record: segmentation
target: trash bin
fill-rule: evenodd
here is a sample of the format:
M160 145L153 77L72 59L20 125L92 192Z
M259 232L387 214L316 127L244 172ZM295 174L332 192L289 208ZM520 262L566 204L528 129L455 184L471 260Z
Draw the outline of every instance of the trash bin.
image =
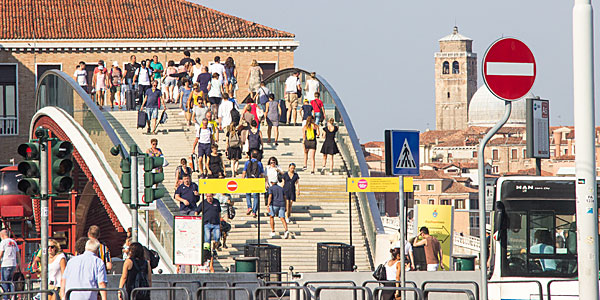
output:
M281 247L276 245L268 244L259 244L254 243L250 244L247 244L244 249L244 256L249 257L258 257L256 272L266 274L262 278L268 281L281 281L281 274L279 274L281 271Z
M353 271L353 267L355 263L354 246L343 243L326 242L324 243L317 243L317 272L322 272Z
M457 271L470 271L475 270L475 259L478 257L475 255L459 254L455 254L451 256L453 257L454 270Z
M260 259L257 257L234 257L235 263L235 272L256 272L257 261Z

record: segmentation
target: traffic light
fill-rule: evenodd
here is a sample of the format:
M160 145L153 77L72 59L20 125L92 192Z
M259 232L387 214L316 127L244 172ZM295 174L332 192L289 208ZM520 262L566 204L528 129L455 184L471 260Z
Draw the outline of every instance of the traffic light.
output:
M161 183L164 179L164 174L161 172L153 172L154 169L158 168L163 166L164 158L160 157L153 157L146 155L144 158L144 202L147 203L151 203L155 200L162 198L166 191L162 188L153 188L154 185Z
M51 155L51 181L52 193L55 194L69 192L73 185L73 180L70 175L73 168L73 162L71 156L73 150L73 146L71 142L54 139L52 140Z
M18 171L22 176L21 180L18 182L17 187L20 191L27 195L32 196L39 195L40 191L40 153L39 144L32 142L19 145L17 150L18 154L22 156L25 160L18 164Z
M121 179L121 183L123 188L121 196L122 198L122 202L125 204L131 204L131 162L129 158L123 158L120 163L120 167L122 172Z

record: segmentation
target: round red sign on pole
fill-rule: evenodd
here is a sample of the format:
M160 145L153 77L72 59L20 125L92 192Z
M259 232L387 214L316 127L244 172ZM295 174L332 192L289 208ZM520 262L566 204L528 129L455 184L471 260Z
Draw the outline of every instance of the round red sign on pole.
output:
M232 192L235 192L233 191L237 190L238 186L237 182L233 180L227 182L227 189Z
M365 179L360 179L357 184L359 189L366 189L368 185L368 181Z
M504 100L511 101L519 99L528 94L532 87L536 77L536 64L532 51L521 41L514 38L501 38L493 43L488 49L484 56L482 69L484 81L489 90L498 97Z

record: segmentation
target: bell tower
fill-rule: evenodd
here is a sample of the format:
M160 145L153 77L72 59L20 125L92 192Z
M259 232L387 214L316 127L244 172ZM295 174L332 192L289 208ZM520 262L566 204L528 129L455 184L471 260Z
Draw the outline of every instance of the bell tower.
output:
M477 54L472 52L472 39L459 34L457 25L453 30L452 34L444 37L439 40L440 51L435 53L435 70L436 130L458 130L467 128L468 118L468 109L471 99L477 88Z

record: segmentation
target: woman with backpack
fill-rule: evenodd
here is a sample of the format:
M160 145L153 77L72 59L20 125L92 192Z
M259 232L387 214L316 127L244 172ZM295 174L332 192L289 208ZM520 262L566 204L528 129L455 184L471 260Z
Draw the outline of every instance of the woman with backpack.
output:
M226 92L231 95L234 95L234 89L236 84L237 86L237 78L238 73L236 68L235 63L232 57L228 57L225 62L225 75L227 82L225 83L226 87Z
M268 128L267 131L268 139L268 143L271 143L271 133L273 126L274 128L275 142L275 146L279 145L278 144L278 140L279 134L278 130L279 124L279 117L281 114L281 109L278 104L274 99L275 98L274 94L269 94L269 100L266 104L266 109L265 111Z
M180 161L180 165L177 167L175 176L176 180L175 188L176 190L183 181L183 177L189 175L190 177L192 173L192 169L188 166L187 165L187 160L183 157Z
M227 157L230 161L232 175L230 176L235 177L238 169L239 164L239 160L241 159L242 150L241 146L242 146L240 134L237 129L237 125L232 123L228 128L226 136L226 145L227 143L226 153Z
M139 287L152 287L152 273L150 263L149 261L145 259L143 246L140 243L136 242L130 245L129 250L129 257L124 261L122 273L119 284L119 288L125 288L128 294L128 299L132 299L131 294L132 290ZM137 292L136 299L141 300L150 300L150 291ZM122 299L122 297L119 293L120 299Z
M304 156L304 170L307 170L307 163L308 157L310 154L311 162L311 174L315 174L315 154L317 146L317 138L320 134L319 128L314 122L314 117L309 115L306 121L306 125L303 128L303 134Z
M248 142L248 151L247 153L249 157L251 155L250 154L253 150L257 150L259 154L259 158L258 156L259 162L262 158L262 133L258 128L258 124L256 120L252 120L250 123L251 128L247 131L246 140L247 144Z

